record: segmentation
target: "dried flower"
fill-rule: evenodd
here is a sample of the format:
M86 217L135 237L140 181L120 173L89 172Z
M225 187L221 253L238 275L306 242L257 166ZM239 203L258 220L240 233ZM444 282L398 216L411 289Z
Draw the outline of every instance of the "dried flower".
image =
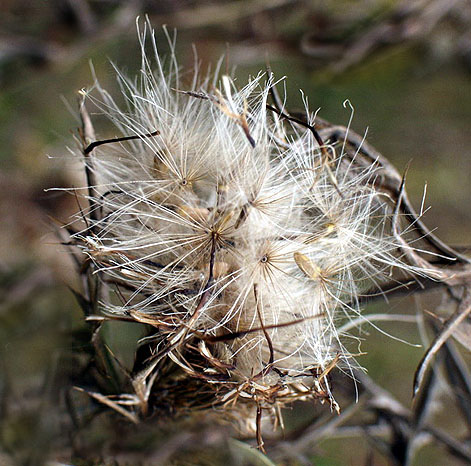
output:
M337 410L326 375L335 366L348 369L354 362L338 330L339 323L360 315L359 296L378 287L382 280L398 272L425 273L406 264L400 257L398 241L392 231L393 206L388 196L376 189L380 170L375 163L360 165L344 146L323 141L317 128L322 127L306 106L305 120L290 116L281 106L267 103L276 84L270 73L261 73L239 90L229 76L201 76L197 68L190 83L182 83L172 41L169 62L164 64L152 35L153 61L146 56L146 30L139 34L142 51L142 70L135 80L117 73L125 104L122 108L97 82L92 90L81 93L116 126L120 137L91 144L82 154L89 178L89 210L79 214L86 217L86 225L72 235L74 242L88 258L89 270L101 282L101 307L104 318L131 320L149 325L153 330L145 340L152 354L131 377L134 392L111 398L91 394L133 419L157 407L165 391L165 404L176 410L215 407L256 410L258 428L263 412L272 411L293 400L314 398L328 401Z

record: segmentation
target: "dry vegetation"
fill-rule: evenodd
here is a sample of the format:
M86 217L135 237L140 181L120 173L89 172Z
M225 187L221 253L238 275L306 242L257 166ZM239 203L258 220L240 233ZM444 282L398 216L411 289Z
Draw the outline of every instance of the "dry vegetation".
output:
M405 272L382 280L380 290L366 287L353 299L374 324L403 340L423 343L421 350L387 338L382 339L360 319L343 320L343 330L355 331L370 356L354 355L369 372L347 367L334 350L327 364L310 364L309 383L282 385L282 367L277 367L275 336L307 320L267 322L258 315L251 325L206 333L194 325L214 291L212 276L221 285L228 273L218 258L225 246L204 240L203 278L194 287L199 290L186 304L170 293L179 318L141 312L103 313L103 304L121 306L136 292L157 293L141 284L157 273L153 265L130 282L109 271L110 263L130 266L126 274L136 273L144 260L91 244L103 219L103 210L121 209L123 201L95 192L97 153L145 146L157 136L158 128L147 128L129 141L115 141L130 134L111 129L82 105L75 124L60 116L57 86L68 98L88 80L85 62L91 54L101 61L104 49L120 64L119 39L124 33L132 45L136 15L146 12L155 26L165 23L181 30L180 48L199 37L198 52L206 64L231 43L229 59L246 67L262 66L267 49L275 72L283 73L284 56L297 57L300 76L318 70L322 89L338 86L356 69L365 74L375 59L399 50L415 51L414 60L433 73L436 61L465 73L469 66L471 9L465 1L363 2L357 5L286 0L271 2L257 0L244 2L58 1L44 6L7 2L2 6L6 28L2 36L1 76L6 92L0 110L8 118L1 133L11 136L4 147L5 169L1 176L2 239L0 333L5 342L0 357L3 376L0 381L0 463L5 464L129 464L429 464L434 457L443 464L470 463L471 379L469 368L470 259L465 246L449 247L425 226L444 221L447 241L467 243L469 232L468 186L459 180L470 166L454 172L453 164L428 166L426 157L413 162L433 180L444 179L441 194L454 185L441 216L422 219L407 196L404 169L410 154L443 149L459 167L466 155L466 136L454 133L469 125L469 106L457 112L456 128L442 122L449 112L438 104L436 130L423 135L412 110L404 116L411 135L389 145L407 151L406 155L388 159L376 150L388 146L377 137L395 129L378 130L374 148L354 131L318 118L315 122L304 112L286 111L274 87L270 87L260 113L283 128L281 140L290 132L310 140L331 199L337 196L341 211L351 194L338 180L338 174L374 172L376 176L361 178L366 188L386 200L388 236ZM231 123L249 148L256 143L250 121L227 104L227 97L211 88L207 93L180 95L217 109ZM40 157L45 150L56 157L66 144L52 134L64 134L74 124L82 129L75 133L86 168L57 163ZM220 348L240 351L240 340L257 337L260 359L246 374ZM249 213L239 204L223 227L235 230L223 239L227 245L237 242L240 226L247 227ZM42 191L52 186L82 185L87 178L90 206L73 196ZM185 221L209 221L209 211L202 215L201 199L182 207ZM312 260L297 251L292 264L310 280L315 276ZM44 234L68 222L81 202L80 229L76 224L44 238ZM262 422L271 409L277 426L284 417L284 430L273 430ZM256 310L264 296L252 282L250 304ZM416 204L424 177L414 173L413 196ZM251 422L254 431L234 429L234 420ZM391 80L365 80L385 83L381 93L387 103ZM328 148L335 148L340 157L332 157ZM161 178L163 166L152 166ZM370 109L377 119L384 112ZM315 95L310 97L311 106L317 106ZM340 414L331 413L338 402ZM371 115L359 116L368 123Z

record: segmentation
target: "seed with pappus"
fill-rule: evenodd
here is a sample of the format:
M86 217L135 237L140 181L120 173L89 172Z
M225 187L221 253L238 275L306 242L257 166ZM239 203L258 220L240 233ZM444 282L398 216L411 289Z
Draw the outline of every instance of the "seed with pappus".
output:
M322 125L306 106L304 118L291 116L280 104L275 90L277 83L270 73L261 73L243 86L216 70L212 75L202 76L196 66L190 81L181 79L171 38L168 61L163 59L148 28L139 34L142 51L141 71L134 80L117 73L124 103L122 107L96 82L90 90L83 90L84 149L80 154L86 166L88 209L81 210L71 239L87 258L81 271L96 282L95 304L100 314L90 314L87 319L136 321L147 325L150 334L139 344L149 350L130 376L132 390L119 396L91 393L134 421L165 404L174 413L214 407L228 413L247 412L248 427L259 432L261 420L268 414L279 417L280 407L295 400L320 399L338 411L329 383L329 372L335 367L348 372L356 364L343 342L345 336L339 325L360 315L360 296L378 289L383 280L397 274L423 273L400 258L398 242L392 232L393 204L377 187L381 174L377 164L359 164L344 145L322 140ZM106 116L117 128L112 139L95 139L85 105ZM147 44L152 50L152 58L147 53Z

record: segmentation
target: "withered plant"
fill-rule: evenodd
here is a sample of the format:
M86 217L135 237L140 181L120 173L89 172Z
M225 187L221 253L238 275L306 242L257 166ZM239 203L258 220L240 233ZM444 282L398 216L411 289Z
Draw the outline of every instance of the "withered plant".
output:
M82 158L88 186L72 190L81 208L71 223L65 226L83 286L76 294L91 329L93 357L87 369L87 382L76 386L135 424L148 417L171 419L201 411L238 424L240 435L254 437L259 448L264 451L265 424L283 425L283 407L299 400L326 404L326 416L281 440L272 434L266 439L275 458L286 457L288 450L299 459L309 447L348 418L359 407L375 415L356 428L368 435L399 464L411 458L415 438L423 432L446 446L457 457L470 461L470 449L444 432L427 426L423 419L434 378L427 369L441 349L449 376L459 388L458 398L469 421L471 385L468 372L449 340L471 312L469 257L443 243L426 228L405 194L405 177L349 127L331 125L310 111L306 102L304 114L290 113L276 89L281 85L268 70L241 86L218 70L206 76L196 67L187 81L176 63L173 38L169 37L170 53L167 61L160 57L155 40L147 27L139 36L142 52L142 67L135 80L116 71L124 100L122 107L96 81L93 88L81 91L80 110L82 125L73 156ZM399 404L363 373L353 354L350 331L363 323L386 319L385 315L368 317L361 312L368 301L438 287L445 289L455 310L447 320L432 318L436 335L416 371L413 412ZM142 323L146 335L136 344L134 366L128 372L105 345L101 331L104 321L118 321ZM363 404L340 406L331 382L337 377L355 387ZM91 108L114 123L117 134L107 139L97 138L89 112ZM147 45L153 50L153 59L148 58Z

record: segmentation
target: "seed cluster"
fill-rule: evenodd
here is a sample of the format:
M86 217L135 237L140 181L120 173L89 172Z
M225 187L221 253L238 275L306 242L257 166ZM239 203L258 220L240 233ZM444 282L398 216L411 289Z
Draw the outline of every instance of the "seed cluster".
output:
M126 104L125 108L118 106L110 95L96 83L94 92L85 92L89 105L94 104L118 129L118 138L91 146L83 158L94 183L89 189L90 210L80 213L87 216L87 226L74 234L74 240L93 264L92 273L98 274L106 292L101 296L103 316L110 319L132 320L150 325L152 332L146 340L153 354L133 377L134 392L112 402L134 412L147 410L150 398L162 387L181 387L190 379L213 394L207 406L230 406L250 402L261 411L296 399L314 397L333 401L326 374L335 366L348 369L353 362L338 329L339 323L358 316L360 295L378 287L384 276L391 275L395 269L409 269L397 255L398 246L391 233L391 202L375 189L377 170L374 163L360 169L355 163L355 155L320 138L315 117L307 110L302 120L290 116L272 93L276 83L270 74L262 73L239 90L229 76L200 77L197 70L189 84L181 83L173 49L166 68L156 51L153 64L146 58L145 32L140 36L143 54L141 74L134 81L117 73ZM178 377L167 368L171 365L180 371Z

